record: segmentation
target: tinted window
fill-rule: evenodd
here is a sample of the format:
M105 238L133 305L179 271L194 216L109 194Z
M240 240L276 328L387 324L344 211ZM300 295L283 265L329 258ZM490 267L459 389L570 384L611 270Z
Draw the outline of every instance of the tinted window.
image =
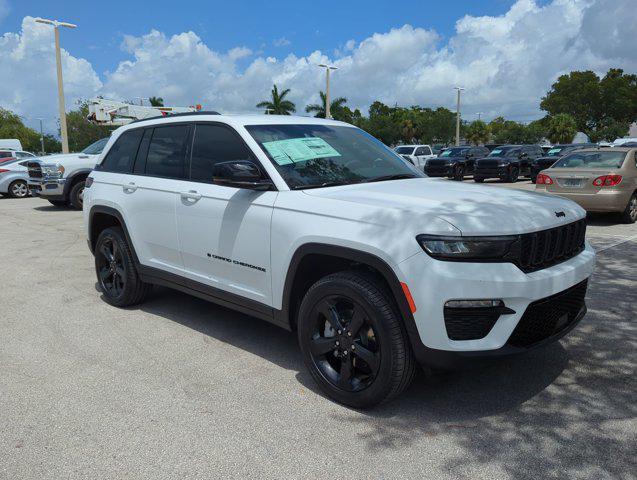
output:
M418 156L426 155L427 154L425 148L423 147L418 147L415 152L415 155Z
M148 151L145 168L145 173L150 175L171 178L185 178L185 158L189 126L185 125L175 125L177 126L156 127L153 132Z
M195 131L190 169L190 179L195 181L212 182L212 171L213 167L216 163L236 160L252 160L253 158L249 150L237 134L227 127L216 125L196 124Z
M441 157L445 157L462 156L466 155L470 148L466 147L459 147L457 148L449 148L443 151L439 156Z
M144 134L140 143L137 153L133 169L134 173L138 173L143 174L145 171L145 164L149 146L153 131L153 128L148 128L144 130Z
M108 138L104 138L95 142L87 147L83 150L82 149L82 153L94 155L100 154L105 146L109 139Z
M401 146L395 148L396 153L403 155L411 155L414 150L414 147L411 147Z
M0 152L0 158L6 158L13 157L13 153L11 152Z
M100 170L111 172L115 172L126 173L130 172L136 155L143 131L142 128L130 131L124 132L111 148L100 166Z

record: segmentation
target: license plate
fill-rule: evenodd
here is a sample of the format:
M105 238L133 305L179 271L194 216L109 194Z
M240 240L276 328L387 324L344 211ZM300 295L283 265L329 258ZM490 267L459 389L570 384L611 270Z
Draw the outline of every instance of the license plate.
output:
M581 188L583 183L582 179L574 178L569 178L567 179L561 179L560 183L562 187L571 188Z

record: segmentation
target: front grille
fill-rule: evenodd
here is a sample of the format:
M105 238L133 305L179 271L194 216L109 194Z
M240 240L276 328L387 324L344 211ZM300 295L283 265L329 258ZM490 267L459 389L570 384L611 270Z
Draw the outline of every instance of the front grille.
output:
M435 159L431 159L427 161L427 166L438 167L447 167L449 163L445 160Z
M27 163L27 166L29 177L34 178L42 178L42 170L41 165L39 162L31 161Z
M502 310L498 307L474 308L452 308L444 306L444 319L448 338L452 340L472 340L484 338L491 330L500 316Z
M510 346L527 348L561 333L582 317L580 312L585 311L585 296L587 288L587 280L586 280L560 293L534 302L530 304L507 342Z
M494 168L499 166L499 160L497 159L483 159L476 162L476 167L479 168Z
M527 273L550 267L567 260L579 254L585 247L586 220L584 219L552 229L521 235L520 240L520 255L518 267Z

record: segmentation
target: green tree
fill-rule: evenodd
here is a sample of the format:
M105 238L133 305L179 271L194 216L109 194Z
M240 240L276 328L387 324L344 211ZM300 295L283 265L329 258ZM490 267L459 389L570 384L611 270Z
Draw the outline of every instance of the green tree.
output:
M548 137L551 142L556 143L571 143L577 132L577 125L575 119L571 116L564 113L560 113L551 118L548 125Z
M619 125L623 123L627 125L637 119L637 75L631 74L624 74L623 69L610 69L599 83L600 95L600 103L601 109L596 128L606 129L610 124L615 123Z
M628 123L611 119L606 119L601 121L597 128L589 136L592 142L607 141L611 142L618 138L623 137L627 135L629 130L629 125Z
M315 117L325 118L326 114L326 94L322 91L319 92L321 104L311 104L306 106L305 111L308 113L315 113ZM330 114L332 118L339 120L341 115L344 115L345 106L347 99L343 97L338 97L330 102Z
M158 97L153 96L149 97L149 102L151 106L158 107L163 107L164 105L164 101L162 97Z
M465 134L465 138L471 143L475 145L483 144L488 142L490 138L490 133L488 125L484 121L478 120L473 122L468 126Z
M14 138L19 140L25 150L33 152L37 152L41 150L40 138L40 134L35 130L25 126L20 116L6 109L0 108L0 138Z
M67 113L67 126L69 141L69 150L72 152L79 152L89 145L102 138L110 136L111 132L115 127L111 127L93 124L87 120L88 110L88 106L86 101L79 101L77 109Z
M260 102L255 106L258 108L264 108L266 114L285 115L289 115L296 111L295 103L285 99L285 98L289 93L291 89L286 89L279 93L276 83L271 90L271 99Z

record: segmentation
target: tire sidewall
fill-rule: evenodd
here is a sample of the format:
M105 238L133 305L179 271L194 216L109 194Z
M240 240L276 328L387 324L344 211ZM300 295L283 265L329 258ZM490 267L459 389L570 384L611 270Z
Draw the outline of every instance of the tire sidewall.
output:
M85 180L80 180L72 186L69 197L70 197L70 202L73 207L78 210L83 210L83 202L80 198L80 193L84 190L85 186Z
M378 403L388 395L391 390L391 377L393 366L393 350L390 333L385 320L386 313L367 299L363 288L342 280L332 279L324 279L317 288L313 287L307 293L300 306L298 318L298 339L304 362L316 382L320 384L324 392L339 403L361 408ZM342 390L326 379L314 361L309 350L309 341L313 332L315 319L311 314L314 306L324 298L333 295L337 295L349 298L363 308L379 342L380 348L380 365L377 376L372 384L359 392L349 392ZM396 314L391 309L391 315Z
M27 182L23 180L15 180L9 185L8 190L8 195L12 198L25 198L29 196L28 187ZM27 193L23 196L15 195L12 191L15 185L17 185L18 184L24 184L27 189Z
M98 285L105 301L110 304L116 306L121 306L127 303L131 290L132 282L136 281L136 276L134 270L133 260L128 253L126 241L118 230L111 228L107 228L101 232L95 245L95 254L94 259L95 271ZM116 297L111 296L102 286L99 276L99 267L98 260L99 250L102 244L107 239L116 243L122 254L126 277L126 284L121 294Z

